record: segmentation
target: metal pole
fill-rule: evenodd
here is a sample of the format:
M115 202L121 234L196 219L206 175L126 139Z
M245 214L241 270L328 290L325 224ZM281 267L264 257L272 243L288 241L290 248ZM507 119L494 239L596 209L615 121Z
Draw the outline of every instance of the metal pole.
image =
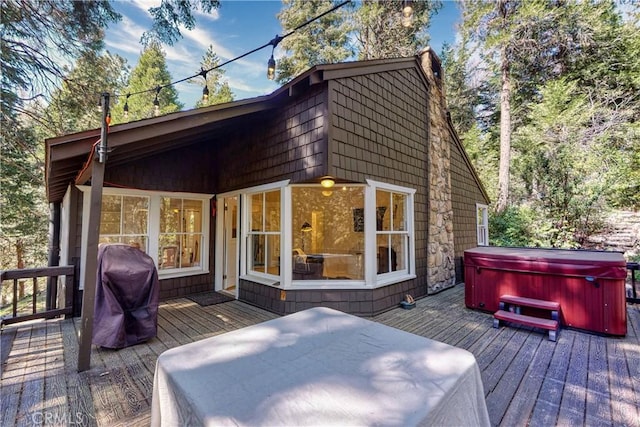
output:
M84 275L84 286L82 306L82 318L79 347L78 362L78 373L90 369L90 364L93 324L97 271L97 259L100 223L102 194L105 166L108 149L108 138L109 93L102 93L102 109L103 115L102 120L101 141L97 151L99 155L93 160L88 222L89 226L87 244L84 249L86 260Z

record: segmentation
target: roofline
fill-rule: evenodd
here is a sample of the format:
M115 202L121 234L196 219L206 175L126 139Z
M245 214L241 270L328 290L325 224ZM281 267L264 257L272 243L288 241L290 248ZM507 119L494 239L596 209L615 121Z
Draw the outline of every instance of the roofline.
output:
M477 172L470 159L466 151L462 142L458 136L453 124L450 113L449 111L446 111L446 115L448 128L449 132L453 139L456 144L461 150L464 160L469 168L474 179L478 185L484 197L488 204L492 203L483 184L479 177Z

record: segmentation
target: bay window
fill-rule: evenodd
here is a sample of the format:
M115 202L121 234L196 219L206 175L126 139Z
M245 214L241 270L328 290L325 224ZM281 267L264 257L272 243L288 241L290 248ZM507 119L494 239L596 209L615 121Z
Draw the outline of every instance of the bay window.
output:
M291 237L292 247L292 280L364 280L364 250L365 246L364 219L364 185L348 185L329 189L318 186L293 186L291 193L292 219Z

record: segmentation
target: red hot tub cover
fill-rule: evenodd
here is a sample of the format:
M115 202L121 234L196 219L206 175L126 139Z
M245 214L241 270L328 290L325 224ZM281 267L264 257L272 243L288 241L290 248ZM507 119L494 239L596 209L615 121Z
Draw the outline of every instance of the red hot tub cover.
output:
M524 248L496 247L482 247L465 250L465 262L478 268L497 268L504 270L528 272L535 266L536 273L566 276L588 276L606 279L626 279L626 263L621 253L597 251Z
M122 244L100 245L98 256L98 266L92 343L107 348L122 348L143 342L156 336L157 330L157 315L159 302L159 286L157 270L151 257L135 247Z
M494 247L479 247L464 251L465 277L465 303L468 307L491 312L495 312L498 308L500 296L506 294L557 302L561 305L560 321L562 325L610 335L626 335L626 302L625 293L626 263L622 253L613 252L524 248Z

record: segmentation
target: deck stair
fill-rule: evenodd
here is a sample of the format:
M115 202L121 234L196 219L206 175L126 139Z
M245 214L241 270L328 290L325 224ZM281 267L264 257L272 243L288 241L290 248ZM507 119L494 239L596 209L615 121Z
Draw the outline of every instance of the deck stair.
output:
M560 305L558 302L535 299L509 295L501 295L499 305L499 310L494 313L494 327L499 329L501 321L520 324L524 325L549 330L549 340L556 342L559 326L559 319ZM526 314L522 314L522 308L530 308L539 311L546 311L550 312L550 319Z

